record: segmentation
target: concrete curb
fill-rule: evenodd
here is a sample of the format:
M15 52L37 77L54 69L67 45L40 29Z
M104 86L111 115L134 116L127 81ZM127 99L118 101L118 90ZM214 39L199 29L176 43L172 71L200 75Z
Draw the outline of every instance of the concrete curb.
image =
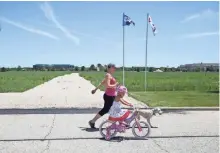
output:
M67 108L49 107L47 108L0 108L0 115L22 115L39 114L95 114L101 109L96 107L90 108L74 108L69 107ZM197 109L193 109L173 108L162 108L163 114L168 113L183 113L189 111L219 111L219 108L203 109L205 108ZM150 108L138 108L141 110L145 110ZM133 108L128 108L131 109Z
M158 107L163 111L219 111L219 107ZM141 110L142 109L152 109L155 107L151 107L147 108L137 108Z
M68 111L69 110L73 111L82 110L99 110L102 108L100 107L87 107L83 108L79 107L36 107L38 108L33 107L31 108L0 108L0 111L11 111L28 110L64 110ZM159 108L163 111L219 111L219 107L158 107ZM156 108L156 107L137 107L137 109L144 110L146 110ZM127 109L132 110L132 108L128 107L129 108L122 107L122 109Z

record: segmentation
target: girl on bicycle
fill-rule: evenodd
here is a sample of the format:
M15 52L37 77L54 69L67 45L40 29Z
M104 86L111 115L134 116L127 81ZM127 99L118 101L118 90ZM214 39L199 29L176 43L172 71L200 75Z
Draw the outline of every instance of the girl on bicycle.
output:
M127 92L127 88L124 86L119 86L116 91L117 91L117 94L110 109L109 114L110 114L109 116L109 120L112 121L123 121L129 117L130 113L130 111L128 110L122 110L121 107L121 103L125 105L133 107L131 106L134 106L123 99L124 96Z

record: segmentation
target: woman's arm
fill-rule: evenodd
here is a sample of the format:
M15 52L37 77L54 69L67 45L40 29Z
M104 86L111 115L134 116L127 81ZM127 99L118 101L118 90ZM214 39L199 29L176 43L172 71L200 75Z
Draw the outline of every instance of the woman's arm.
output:
M103 79L101 83L100 81L100 84L94 89L96 90L100 88L100 86L104 84L105 83L105 79Z
M97 89L101 88L99 87L105 83L105 79L103 79L102 82L100 82L98 86L93 90L92 89L92 94L94 94L97 90Z
M94 94L97 90L98 88L99 90L100 86L106 84L107 87L110 88L115 88L118 84L118 82L114 83L116 84L111 85L110 82L110 75L108 74L107 73L105 77L100 84L93 90L92 89L92 94Z

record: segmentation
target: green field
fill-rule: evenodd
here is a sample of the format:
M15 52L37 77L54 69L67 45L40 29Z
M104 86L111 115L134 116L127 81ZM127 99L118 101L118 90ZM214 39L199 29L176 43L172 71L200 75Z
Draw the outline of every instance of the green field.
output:
M219 106L218 98L219 100L219 98L217 93L210 93L191 91L161 91L157 92L134 92L130 93L131 96L147 104L152 107L158 106L169 107L208 107Z
M207 73L205 76L205 73L187 72L188 73L180 72L171 72L155 73L151 72L153 73L147 73L147 90L150 91L218 91L219 80L218 73ZM144 91L144 73L140 72L126 72L125 75L125 83L129 91ZM86 79L91 81L93 84L97 85L103 78L105 74L104 72L81 72L80 75ZM122 83L122 72L118 72L114 75L118 82Z
M129 91L130 95L139 100L146 103L150 106L184 106L192 107L197 106L219 106L219 73L211 73L189 72L174 72L152 73L147 73L147 92L144 92L144 72L125 72L125 84ZM92 84L97 85L101 81L105 74L104 72L81 72L80 75L86 79L91 81ZM115 76L118 82L122 83L122 72L116 72Z
M191 72L183 73L179 72L147 73L148 77L147 78L147 92L144 92L144 72L125 72L125 84L128 89L131 96L151 106L174 106L172 107L185 106L191 107L198 106L219 106L219 77L218 73L201 73ZM58 76L71 73L66 71L53 71L49 72L41 71L36 72L32 71L10 71L8 72L0 72L0 93L7 92L21 92L25 91L50 80ZM80 75L86 79L91 81L92 84L97 85L103 78L105 74L104 72L80 72ZM118 82L122 83L122 72L117 72L115 76Z
M21 92L25 91L34 87L50 80L58 76L59 76L70 73L72 72L62 71L53 71L49 72L41 71L43 72L37 71L29 71L31 72L25 71L11 71L7 72L0 72L0 93L9 92Z

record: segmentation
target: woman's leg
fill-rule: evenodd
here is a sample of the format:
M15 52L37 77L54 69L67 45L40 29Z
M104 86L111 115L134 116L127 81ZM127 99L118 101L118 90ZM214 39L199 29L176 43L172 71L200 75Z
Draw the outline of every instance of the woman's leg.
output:
M101 117L103 117L99 114L100 113L96 114L94 118L90 121L90 127L92 123L93 124Z
M98 114L101 116L102 116L109 112L110 109L113 103L114 99L114 97L112 96L104 95L104 107L100 110Z
M113 103L114 99L114 98L113 96L109 96L105 94L104 95L103 97L104 101L104 107L100 110L98 114L96 114L96 115L93 119L89 121L89 126L90 124L91 128L95 128L95 122L109 111Z

